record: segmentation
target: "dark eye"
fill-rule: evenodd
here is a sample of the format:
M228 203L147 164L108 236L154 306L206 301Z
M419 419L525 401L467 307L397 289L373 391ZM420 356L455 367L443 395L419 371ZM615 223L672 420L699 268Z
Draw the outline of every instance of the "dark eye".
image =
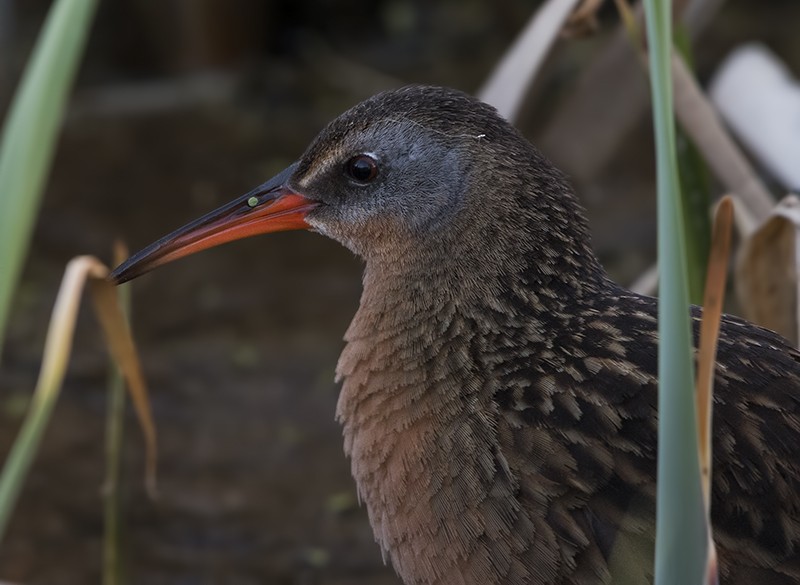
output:
M348 176L358 182L363 183L368 183L375 179L378 173L378 166L377 162L372 156L365 154L361 154L350 159L345 166L345 171Z

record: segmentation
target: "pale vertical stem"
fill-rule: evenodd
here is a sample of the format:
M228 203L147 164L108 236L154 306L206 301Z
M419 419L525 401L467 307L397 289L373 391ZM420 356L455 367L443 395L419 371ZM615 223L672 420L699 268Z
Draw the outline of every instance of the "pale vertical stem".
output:
M103 585L120 585L124 580L122 571L121 522L122 510L121 487L121 462L124 439L125 391L124 381L121 371L112 358L110 362L108 389L108 406L106 422L106 475L103 492L104 502ZM121 307L126 317L130 318L130 285L121 285L118 289ZM128 255L127 250L120 244L115 245L114 264L119 265Z

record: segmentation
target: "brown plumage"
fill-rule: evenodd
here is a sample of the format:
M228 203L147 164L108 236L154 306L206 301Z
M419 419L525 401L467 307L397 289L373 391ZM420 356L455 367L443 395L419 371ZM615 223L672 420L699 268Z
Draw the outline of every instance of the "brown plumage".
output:
M651 578L655 499L657 333L656 300L627 291L610 281L594 256L582 210L563 176L490 107L461 93L443 88L411 87L375 96L342 115L320 134L297 164L255 191L145 249L114 272L120 282L181 255L257 232L308 226L345 244L366 260L362 298L336 372L343 385L336 414L344 429L345 451L379 545L407 585L645 583ZM800 582L800 417L800 354L778 335L728 315L723 319L716 376L712 513L723 584ZM247 219L251 209L261 210L258 221Z

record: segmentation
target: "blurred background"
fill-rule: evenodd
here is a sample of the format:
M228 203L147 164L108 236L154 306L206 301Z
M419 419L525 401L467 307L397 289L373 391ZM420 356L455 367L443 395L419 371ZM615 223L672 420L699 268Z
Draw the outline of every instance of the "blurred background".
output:
M368 2L309 0L117 0L101 3L63 132L20 288L16 296L0 374L0 455L8 450L35 385L47 323L64 266L76 254L95 254L109 263L113 239L122 237L133 251L258 184L293 161L328 120L377 91L412 83L448 85L475 93L540 3L533 0L375 0ZM334 242L309 233L287 233L238 242L188 258L133 283L133 322L151 392L160 441L159 498L151 501L143 490L143 441L134 420L129 416L125 460L125 568L128 583L167 584L398 584L380 557L363 509L359 508L334 413L337 394L333 373L343 334L359 300L361 262ZM588 212L598 254L616 280L629 285L653 262L655 254L653 153L644 77L620 29L613 3L605 3L596 33L559 40L529 97L516 125L570 176ZM102 551L102 491L107 358L93 315L84 310L63 394L0 551L0 581L68 585L100 582ZM800 72L800 3L790 0L727 0L692 31L695 72L705 83L730 49L746 41L761 40L796 73ZM49 5L46 0L0 0L0 115L4 114Z

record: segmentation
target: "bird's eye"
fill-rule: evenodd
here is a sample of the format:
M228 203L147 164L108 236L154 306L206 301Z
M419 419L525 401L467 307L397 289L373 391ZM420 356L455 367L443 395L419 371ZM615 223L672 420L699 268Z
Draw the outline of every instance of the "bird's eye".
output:
M365 154L360 154L350 159L345 166L345 171L348 176L359 183L368 183L375 179L378 173L378 166L377 162L372 156Z

